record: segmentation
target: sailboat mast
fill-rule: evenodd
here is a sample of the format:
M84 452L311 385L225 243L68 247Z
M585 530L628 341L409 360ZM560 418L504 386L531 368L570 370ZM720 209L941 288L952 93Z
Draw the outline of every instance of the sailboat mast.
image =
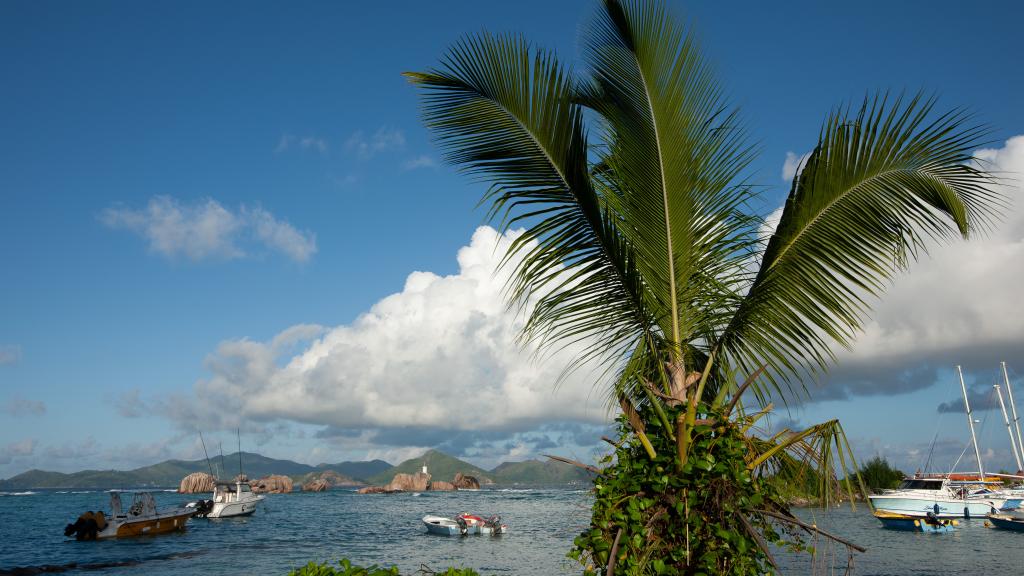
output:
M996 391L1001 408L1007 430L1010 438L1012 451L1013 451L1017 466L1019 472L1022 468L1021 461L1015 439L1012 427L1011 427L999 384L995 384L994 387Z
M1005 361L1000 363L1004 374L1004 380L1006 385L1011 406L1012 414L1016 429L1017 441L1017 445L1023 459L1024 457L1024 440L1022 440L1020 425L1012 392L1012 387L1009 380Z
M958 372L964 400L973 446L975 451L979 469L980 480L985 481L982 462L976 438L972 413L969 403L961 367L962 366L958 365L956 367Z
M240 429L236 429L236 433L238 440L238 451L239 463L240 475L239 473L240 479L243 475L242 464L242 458L240 440Z
M213 473L212 465L210 460L208 454L203 437L201 431L199 433L201 441L204 451L204 455L206 458L207 463L210 470L210 475L216 477Z

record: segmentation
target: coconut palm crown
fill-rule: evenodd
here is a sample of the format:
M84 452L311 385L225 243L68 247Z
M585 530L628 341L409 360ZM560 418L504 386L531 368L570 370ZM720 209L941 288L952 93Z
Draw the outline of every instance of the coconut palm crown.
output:
M453 45L437 69L406 75L421 89L424 119L452 164L490 185L484 201L501 226L525 228L505 257L516 268L508 295L511 303L531 302L524 336L548 346L584 341L590 347L576 362L605 362L609 396L651 462L663 452L649 436L653 427L670 442L675 474L685 475L696 437L716 421L740 427L752 448L746 457L750 473L775 474L794 468L792 458L813 464L823 478L834 478L828 447L849 452L837 422L760 439L748 432L772 399L798 394L833 362L833 346L850 346L874 301L893 277L938 240L964 238L984 228L1003 201L993 190L993 178L971 160L985 133L963 110L937 112L935 98L876 95L855 107L837 107L824 121L817 141L793 183L775 229L767 236L757 189L743 175L756 154L745 129L692 34L659 2L605 0L583 35L584 74L576 74L550 53L515 35L476 34ZM614 564L617 551L591 560ZM739 396L749 389L749 408L745 410Z

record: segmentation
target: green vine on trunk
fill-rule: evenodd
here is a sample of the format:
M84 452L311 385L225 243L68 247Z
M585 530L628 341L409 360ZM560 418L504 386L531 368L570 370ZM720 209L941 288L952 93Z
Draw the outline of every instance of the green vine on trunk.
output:
M652 459L638 441L624 443L602 461L605 466L595 481L595 497L591 527L576 538L570 556L585 565L585 574L648 575L759 575L776 571L768 542L801 551L807 548L795 527L772 520L766 510L789 516L788 506L772 478L761 478L747 467L750 446L739 425L703 405L697 410L713 424L698 424L693 428L688 460L679 467L677 450L660 420L642 408L647 438L653 445L657 456ZM635 437L626 416L619 417L620 438ZM678 419L686 407L668 408L669 421Z

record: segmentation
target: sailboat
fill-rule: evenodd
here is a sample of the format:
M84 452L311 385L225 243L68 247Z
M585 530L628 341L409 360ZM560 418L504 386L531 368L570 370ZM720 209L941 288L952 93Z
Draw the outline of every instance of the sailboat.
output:
M920 518L931 516L936 518L983 517L993 509L1000 509L1007 498L1000 491L990 490L990 486L1001 485L997 477L990 478L985 475L974 428L974 421L961 368L958 364L958 372L973 445L979 469L977 476L971 475L916 476L902 481L898 488L869 496L872 507L877 511Z

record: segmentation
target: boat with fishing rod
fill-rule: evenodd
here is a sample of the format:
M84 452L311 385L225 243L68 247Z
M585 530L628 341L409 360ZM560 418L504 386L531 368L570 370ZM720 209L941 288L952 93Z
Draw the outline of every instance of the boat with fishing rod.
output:
M242 457L240 439L240 432L236 431L238 439L239 474L232 482L220 481L215 481L211 499L197 501L186 505L193 510L194 516L202 518L224 518L250 515L254 513L258 504L264 500L264 496L254 493L242 469ZM200 432L200 437L206 454L205 442ZM212 474L212 467L207 453L207 462ZM223 453L220 454L223 468Z

